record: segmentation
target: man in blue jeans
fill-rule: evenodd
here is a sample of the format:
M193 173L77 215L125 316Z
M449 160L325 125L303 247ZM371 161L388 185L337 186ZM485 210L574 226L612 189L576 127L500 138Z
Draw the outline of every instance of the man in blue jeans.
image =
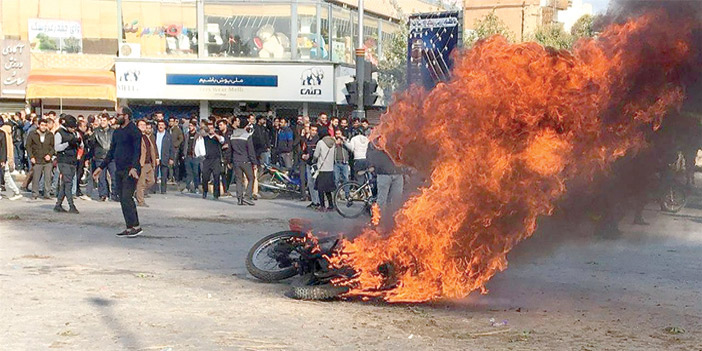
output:
M184 192L189 191L192 193L197 193L200 184L199 169L202 158L197 156L195 152L195 146L198 140L201 136L197 130L197 120L191 120L188 127L188 131L184 138L183 147L183 151L185 158L186 182Z
M334 149L335 157L333 173L334 171L334 178L337 189L342 183L348 182L350 170L349 165L349 153L345 146L345 139L341 130L337 129L335 132L335 138L336 146Z

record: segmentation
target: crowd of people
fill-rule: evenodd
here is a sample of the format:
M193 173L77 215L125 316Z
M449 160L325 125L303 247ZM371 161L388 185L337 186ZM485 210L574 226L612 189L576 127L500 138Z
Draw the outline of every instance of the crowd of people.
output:
M134 191L136 206L148 207L147 200L151 194L167 194L170 185L182 192L201 195L204 200L236 196L239 205L254 206L259 196L258 179L267 167L272 165L300 178L300 200L309 202L308 207L320 211L334 210L333 193L338 186L352 178L356 172L375 166L379 171L380 205L390 201L398 202L403 184L397 182L399 171L388 157L376 157L379 165L370 165L371 154L377 151L369 141L371 127L367 120L331 117L323 113L313 119L302 115L292 120L275 117L272 113L261 114L213 116L201 119L194 115L187 118L178 118L159 111L134 121L141 141L138 159L139 170ZM54 111L42 115L18 113L4 114L0 120L0 167L2 183L0 193L11 191L10 201L23 198L22 192L30 193L33 200L56 200L55 212L80 213L73 199L89 201L120 201L121 195L115 183L120 178L111 147L120 124L116 121L119 116L104 112L96 115L57 115ZM12 175L26 174L23 183L17 184ZM396 181L380 181L385 176ZM69 209L62 207L65 199Z

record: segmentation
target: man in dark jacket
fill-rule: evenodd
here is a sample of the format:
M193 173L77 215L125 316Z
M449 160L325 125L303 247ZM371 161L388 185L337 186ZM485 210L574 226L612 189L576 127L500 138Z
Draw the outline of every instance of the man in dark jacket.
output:
M93 169L98 168L102 163L106 157L111 145L114 130L109 123L109 116L103 115L99 117L99 127L94 130L91 136ZM107 165L106 172L102 173L97 181L98 183L98 194L101 201L106 201L108 196L114 201L120 201L115 184L116 174L116 169L115 162L113 161ZM108 172L113 183L108 185Z
M121 237L135 237L139 235L143 232L139 225L138 215L135 202L133 198L137 181L139 179L141 148L141 133L134 123L131 123L132 111L127 107L122 107L117 116L117 124L121 127L114 133L109 151L102 163L96 170L92 176L98 177L108 164L114 160L117 172L116 183L121 206L127 229L117 235Z
M231 153L229 149L229 142L232 132L227 119L220 119L217 123L218 128L217 130L217 134L224 137L225 141L222 145L222 159L221 182L223 190L223 197L230 197L232 196L229 191L230 186L233 179L233 166L231 160Z
M232 161L237 181L237 188L238 204L253 206L254 204L251 200L253 196L254 176L253 169L253 165L257 164L257 160L251 135L254 131L251 129L247 130L243 128L238 128L238 119L234 119L234 123L237 124L232 132L229 142L232 155ZM248 182L246 192L244 195L244 174Z
M216 131L213 123L209 122L207 125L207 134L204 138L205 153L205 157L202 163L202 173L203 199L207 198L210 175L212 175L213 183L213 196L214 200L218 200L220 195L220 179L222 163L222 144L226 142L224 137L216 134Z
M261 115L254 126L254 131L252 137L254 147L256 155L260 164L262 165L266 165L270 164L270 152L271 144L270 131L267 126L266 117Z
M59 182L58 199L53 211L63 213L67 212L62 206L63 200L66 199L69 205L68 213L78 214L79 212L75 206L72 191L73 180L76 175L76 168L78 157L78 149L83 147L83 142L76 130L78 126L76 118L71 115L64 116L64 124L60 126L54 137L54 148L56 152L58 165L58 170L60 175Z
M33 199L38 199L39 195L39 184L43 175L44 185L44 199L50 199L50 193L52 178L52 171L53 169L52 158L55 153L54 146L54 136L48 129L46 120L38 120L39 127L35 130L29 133L26 146L32 167L33 171L33 178L32 187Z
M166 194L169 171L173 166L175 162L176 154L171 133L167 130L166 121L162 119L157 122L157 131L155 137L158 159L159 157L159 167L157 176L160 176L161 183L160 186L160 194Z
M399 208L401 204L404 182L404 178L401 169L397 167L386 152L375 147L373 143L369 143L367 154L367 159L370 167L374 167L377 175L377 203L381 210L388 210L392 213Z
M175 181L180 181L182 177L181 176L180 172L182 164L182 146L184 139L184 134L182 129L179 125L177 117L171 117L169 120L169 126L170 132L172 139L172 143L175 150L174 163L170 168L169 177Z
M277 153L279 156L283 167L288 170L292 168L292 154L293 148L294 134L292 130L288 125L287 119L281 118L279 122L280 124L280 129L277 134Z

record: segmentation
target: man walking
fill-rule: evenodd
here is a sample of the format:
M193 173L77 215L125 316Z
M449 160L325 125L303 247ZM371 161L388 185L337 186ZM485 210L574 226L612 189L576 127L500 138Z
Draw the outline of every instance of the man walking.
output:
M139 225L138 215L135 203L133 198L137 181L139 177L140 166L139 161L141 153L141 133L135 125L131 123L132 113L131 109L123 106L117 116L116 123L121 127L115 130L109 150L101 165L96 169L93 175L94 179L98 177L107 166L114 160L116 169L116 177L115 181L125 222L127 229L116 235L120 237L135 237L139 235L143 232Z
M160 194L166 194L169 171L175 163L176 151L174 147L171 133L167 130L166 121L162 119L157 122L156 144L159 160L160 162L158 172L161 181L160 188Z
M38 121L38 128L29 133L26 146L32 167L33 172L32 191L34 200L39 199L39 188L40 182L43 176L44 191L43 198L50 199L50 193L52 178L52 158L55 153L54 146L54 138L53 133L49 132L46 120L42 119Z
M239 128L239 123L238 119L234 119L234 123L233 128L236 127L232 132L229 143L232 154L232 160L237 182L237 187L238 205L244 205L255 206L252 201L254 181L253 165L257 163L253 142L251 136L254 130L247 130L243 128ZM248 181L246 192L244 195L244 175Z
M140 161L141 169L139 178L136 187L135 196L137 200L137 205L143 207L148 207L145 202L145 191L155 184L154 172L155 168L158 164L157 154L154 142L147 126L147 122L142 119L137 122L137 128L142 132L141 141L141 146Z
M54 147L57 157L59 176L58 199L53 211L61 213L67 212L62 206L63 200L66 199L69 206L69 213L77 214L80 212L75 208L72 190L73 180L76 176L76 168L78 157L78 149L83 147L83 142L76 130L77 126L77 119L71 115L64 116L64 124L60 126L58 131L54 136Z

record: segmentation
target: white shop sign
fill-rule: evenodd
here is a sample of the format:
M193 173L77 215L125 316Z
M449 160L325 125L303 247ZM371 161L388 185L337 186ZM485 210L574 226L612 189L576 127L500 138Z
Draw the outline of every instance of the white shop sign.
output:
M116 66L117 94L118 98L135 99L192 100L272 101L334 102L334 74L333 65L293 65L223 63L219 64L182 63L125 62L117 62Z

